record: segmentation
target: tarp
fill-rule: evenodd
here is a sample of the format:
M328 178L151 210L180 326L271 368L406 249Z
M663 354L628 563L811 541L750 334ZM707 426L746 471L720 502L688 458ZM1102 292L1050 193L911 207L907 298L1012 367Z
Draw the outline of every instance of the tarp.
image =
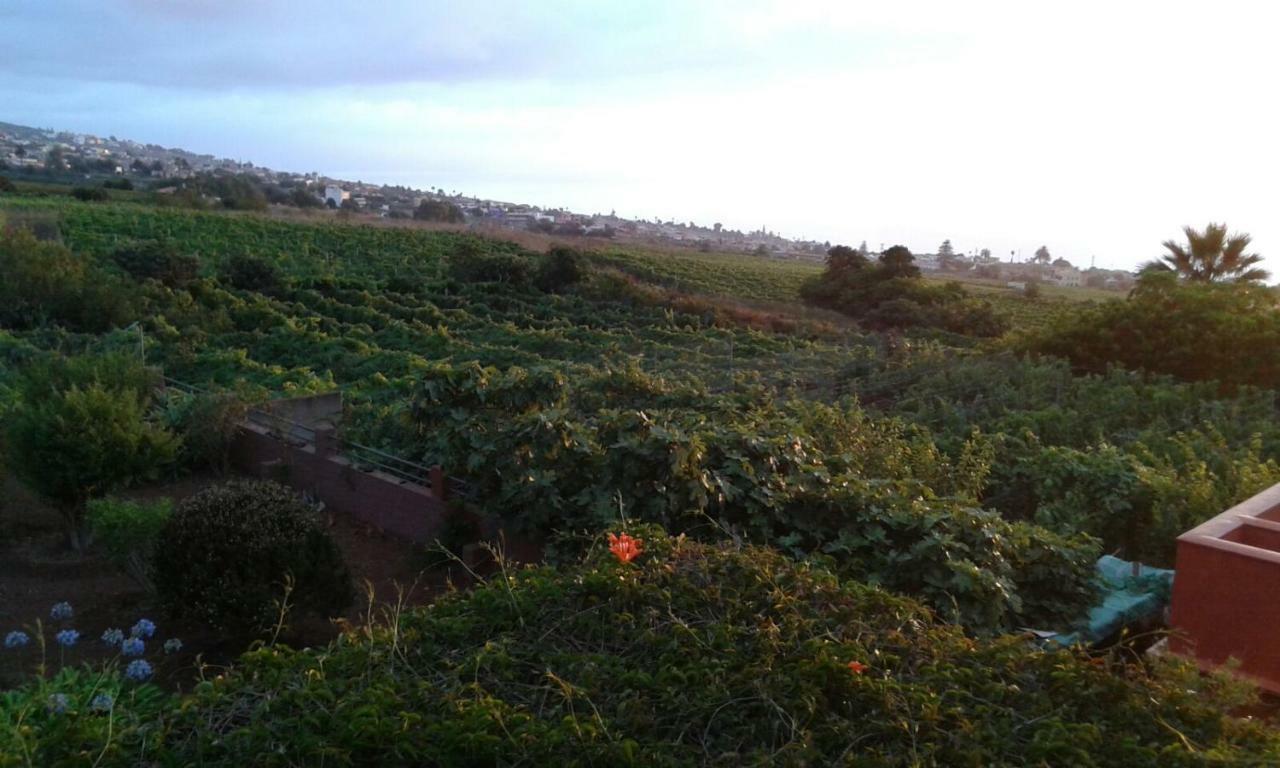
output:
M1102 556L1096 565L1099 582L1103 590L1102 600L1090 610L1079 631L1060 633L1035 633L1049 644L1070 645L1079 643L1092 644L1112 636L1125 626L1160 616L1169 602L1175 571L1138 564L1135 576L1135 564L1112 556Z

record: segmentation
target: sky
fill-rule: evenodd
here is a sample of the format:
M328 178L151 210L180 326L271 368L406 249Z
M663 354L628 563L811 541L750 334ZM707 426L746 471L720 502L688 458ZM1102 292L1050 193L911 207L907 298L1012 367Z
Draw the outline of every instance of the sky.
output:
M946 238L962 253L986 247L1000 257L1026 259L1041 245L1081 266L1131 267L1160 255L1162 241L1212 221L1249 233L1271 269L1280 274L1280 115L1279 5L1265 2L898 2L731 0L592 2L351 2L252 0L0 0L0 121L128 138L249 161L272 168L458 192L507 201L752 230L764 227L787 236L931 252Z

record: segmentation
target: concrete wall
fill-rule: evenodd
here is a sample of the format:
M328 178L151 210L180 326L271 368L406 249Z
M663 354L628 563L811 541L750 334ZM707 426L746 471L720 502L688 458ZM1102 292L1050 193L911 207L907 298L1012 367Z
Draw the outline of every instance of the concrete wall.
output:
M1192 657L1204 668L1217 667L1232 657L1241 663L1238 673L1274 693L1280 693L1280 521L1280 484L1248 500L1179 537L1170 622L1175 632L1169 643L1171 651Z
M316 427L314 445L296 446L273 437L264 426L244 423L232 445L232 461L239 470L256 477L277 480L324 502L326 510L347 515L385 531L419 542L428 542L437 537L447 512L443 496L446 485L443 474L438 468L433 469L429 485L416 485L377 471L368 472L357 469L346 459L339 455L332 428Z

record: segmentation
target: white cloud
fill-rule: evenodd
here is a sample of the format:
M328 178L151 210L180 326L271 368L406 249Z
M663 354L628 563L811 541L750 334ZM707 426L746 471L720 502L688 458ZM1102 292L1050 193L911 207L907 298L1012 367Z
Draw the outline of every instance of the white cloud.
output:
M948 237L960 248L1029 253L1041 244L1079 263L1131 266L1150 257L1184 225L1220 220L1253 233L1258 250L1280 258L1280 233L1271 181L1280 171L1273 127L1280 111L1271 94L1280 56L1268 38L1278 16L1268 5L1150 3L1068 4L708 2L639 4L620 12L582 3L496 19L489 12L414 5L350 21L328 5L294 28L281 24L283 6L223 7L206 22L213 33L155 47L160 58L142 65L114 59L104 84L82 69L51 60L13 69L0 82L7 119L136 137L283 167L463 190L493 197L752 228L765 224L783 232L839 241L898 242L926 251ZM265 47L210 86L208 73L247 42ZM350 63L328 82L312 67L335 56ZM188 21L188 16L147 17L153 31ZM158 82L139 70L168 63L173 76ZM239 30L248 18L271 28Z

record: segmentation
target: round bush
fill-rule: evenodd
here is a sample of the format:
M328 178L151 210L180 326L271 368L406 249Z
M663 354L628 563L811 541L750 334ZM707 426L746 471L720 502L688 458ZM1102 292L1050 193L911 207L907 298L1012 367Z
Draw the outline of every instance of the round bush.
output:
M291 611L328 616L350 604L352 596L350 576L338 548L306 503L290 490L272 482L234 481L206 488L181 503L161 533L153 562L153 575L162 604L176 617L198 620L221 630L249 633L271 626L277 618L287 579L292 578L293 589L289 596Z

